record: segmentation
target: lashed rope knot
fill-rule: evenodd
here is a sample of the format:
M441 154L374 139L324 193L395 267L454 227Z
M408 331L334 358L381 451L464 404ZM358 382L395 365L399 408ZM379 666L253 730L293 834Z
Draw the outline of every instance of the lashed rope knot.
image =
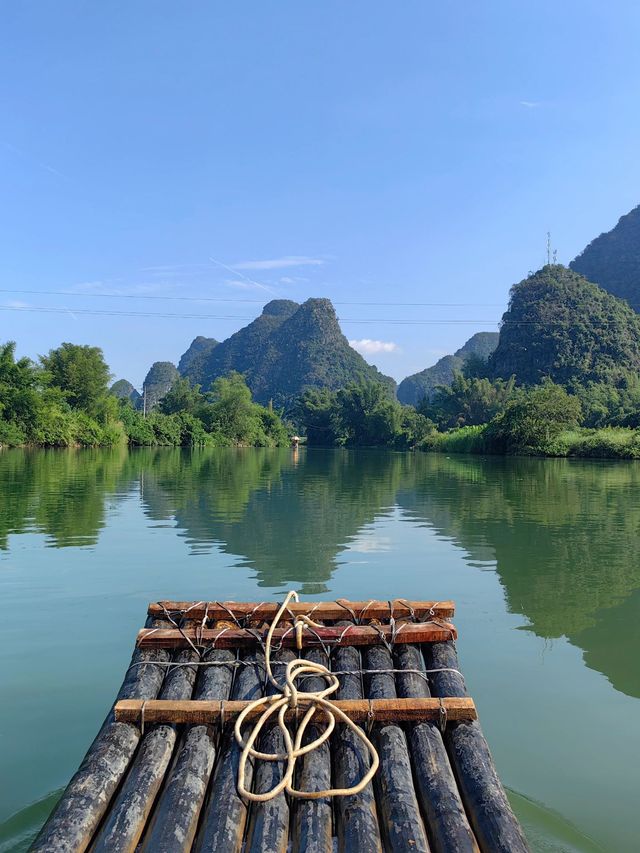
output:
M339 708L328 697L339 689L339 678L324 665L311 661L298 658L287 664L284 684L280 684L273 675L270 661L272 637L278 623L292 600L299 601L297 593L291 590L277 613L268 631L265 647L265 662L268 679L278 692L272 696L260 698L249 704L237 718L234 731L236 739L242 749L238 770L238 792L241 797L256 802L269 801L284 790L292 797L315 799L356 794L363 790L376 773L379 763L377 751L365 733ZM293 787L294 772L297 759L322 745L330 736L336 725L336 719L348 726L364 743L371 756L371 766L360 782L350 788L341 788L318 791L302 791ZM282 780L266 793L255 793L245 788L245 773L247 760L251 758L269 761L287 761ZM276 713L278 725L283 735L285 751L281 753L266 753L256 750L253 746L266 722ZM325 730L314 740L302 747L304 732L317 710L325 715L327 723ZM298 690L295 683L298 678L315 675L326 679L327 687L322 690L306 692ZM285 722L285 715L289 709L297 711L299 703L308 707L298 727L293 741ZM302 649L302 640L304 629L322 627L306 615L296 615L293 620L298 649ZM262 706L266 707L245 741L242 735L242 725L247 716Z

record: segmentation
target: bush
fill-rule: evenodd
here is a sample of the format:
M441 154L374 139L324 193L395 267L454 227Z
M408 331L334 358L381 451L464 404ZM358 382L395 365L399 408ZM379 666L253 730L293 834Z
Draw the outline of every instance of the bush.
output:
M0 421L0 446L19 446L25 444L27 440L24 430L17 424L13 422Z
M548 448L563 431L577 427L582 419L581 404L577 397L571 395L561 386L546 380L543 384L529 389L520 389L506 405L505 409L490 422L486 435L488 447L497 452L520 453L546 453Z
M486 443L485 434L487 430L487 425L473 425L442 433L435 432L426 437L420 444L420 449L439 452L456 453L481 453L486 452Z
M180 445L185 446L204 446L212 444L213 440L211 435L207 433L201 421L197 418L187 412L181 412L177 417L180 423L181 429Z
M64 447L71 446L76 443L77 426L73 412L61 408L57 406L43 407L30 440L43 446Z
M178 446L182 445L182 421L178 415L164 415L153 411L147 420L153 431L155 438L155 443L159 445Z

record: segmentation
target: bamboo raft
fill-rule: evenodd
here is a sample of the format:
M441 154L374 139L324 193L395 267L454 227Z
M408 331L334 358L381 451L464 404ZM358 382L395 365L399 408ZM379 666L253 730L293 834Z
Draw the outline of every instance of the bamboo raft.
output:
M205 602L162 602L150 604L145 628L139 632L131 663L112 709L82 763L30 849L39 853L113 853L117 851L255 853L259 851L405 851L525 853L529 849L501 784L458 665L453 601L340 602L292 603L288 608L289 621L274 630L273 672L279 682L287 664L297 656L329 667L341 684L331 701L367 732L381 761L373 780L357 795L294 799L282 792L266 802L245 802L236 791L241 750L232 731L238 714L257 698L276 691L265 679L265 638L279 606L271 603ZM339 723L327 741L298 759L296 787L309 792L354 786L369 769L369 753L352 729ZM246 788L255 793L270 791L283 775L283 762L248 762ZM283 752L283 734L276 725L267 725L260 735L257 748L265 752ZM302 630L297 654L294 620L305 614L321 626ZM323 720L314 716L305 735L305 743L323 732ZM323 677L309 676L303 690L323 690ZM303 709L285 712L293 728Z

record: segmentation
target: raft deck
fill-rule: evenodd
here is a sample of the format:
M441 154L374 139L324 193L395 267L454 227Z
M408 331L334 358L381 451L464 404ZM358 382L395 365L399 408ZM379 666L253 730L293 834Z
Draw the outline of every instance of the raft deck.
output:
M275 692L265 679L264 645L267 629L278 609L277 603L163 602L151 604L114 707L31 849L51 853L142 851L177 853L181 851L318 851L451 851L523 853L529 849L498 777L457 662L452 602L338 602L291 603L288 616L306 614L323 626L303 630L301 651L294 650L296 640L291 621L275 631L274 676L282 683L287 662L299 656L328 666L339 678L340 690L330 698L368 732L381 761L374 779L359 794L323 799L293 799L282 793L265 802L245 803L236 791L240 750L233 733L234 720L249 701ZM368 771L370 758L361 740L345 724L338 724L329 740L297 761L296 787L308 791L352 787ZM256 761L247 765L248 789L258 793L270 790L283 775L283 762ZM261 732L258 750L283 752L283 733L273 724ZM313 719L304 741L317 737L325 723ZM321 677L311 676L303 690L317 690L327 686ZM293 727L300 711L287 711Z

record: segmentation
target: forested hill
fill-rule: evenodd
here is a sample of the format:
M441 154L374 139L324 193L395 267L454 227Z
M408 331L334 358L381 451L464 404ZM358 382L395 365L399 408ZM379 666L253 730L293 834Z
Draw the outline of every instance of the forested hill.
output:
M180 373L206 389L217 378L235 370L244 375L256 401L266 404L270 399L277 405L287 404L307 388L315 387L336 390L354 382L377 381L386 385L392 392L395 388L394 380L382 374L351 347L340 328L333 305L328 299L310 299L302 304L287 300L274 300L265 306L261 315L248 325L211 349L204 359L196 359L185 367L186 352L180 362Z
M460 372L465 362L470 357L476 357L485 361L497 346L499 336L497 332L480 332L475 334L458 350L452 355L443 356L435 365L405 378L398 387L397 395L400 402L409 405L416 405L425 398L429 398L438 385L450 385L454 378L455 373Z
M559 384L617 381L623 372L640 372L640 318L627 304L571 270L561 265L548 265L512 287L508 310L503 316L498 346L489 359L489 369L493 376L505 378L515 375L519 384L538 384L547 376Z
M202 369L202 365L212 351L220 343L215 339L201 336L197 336L192 342L188 349L182 356L178 365L178 370L183 377L191 373L195 374Z
M627 214L621 217L617 224L611 231L602 234L591 242L569 265L572 269L616 296L625 299L636 311L640 312L640 205Z

